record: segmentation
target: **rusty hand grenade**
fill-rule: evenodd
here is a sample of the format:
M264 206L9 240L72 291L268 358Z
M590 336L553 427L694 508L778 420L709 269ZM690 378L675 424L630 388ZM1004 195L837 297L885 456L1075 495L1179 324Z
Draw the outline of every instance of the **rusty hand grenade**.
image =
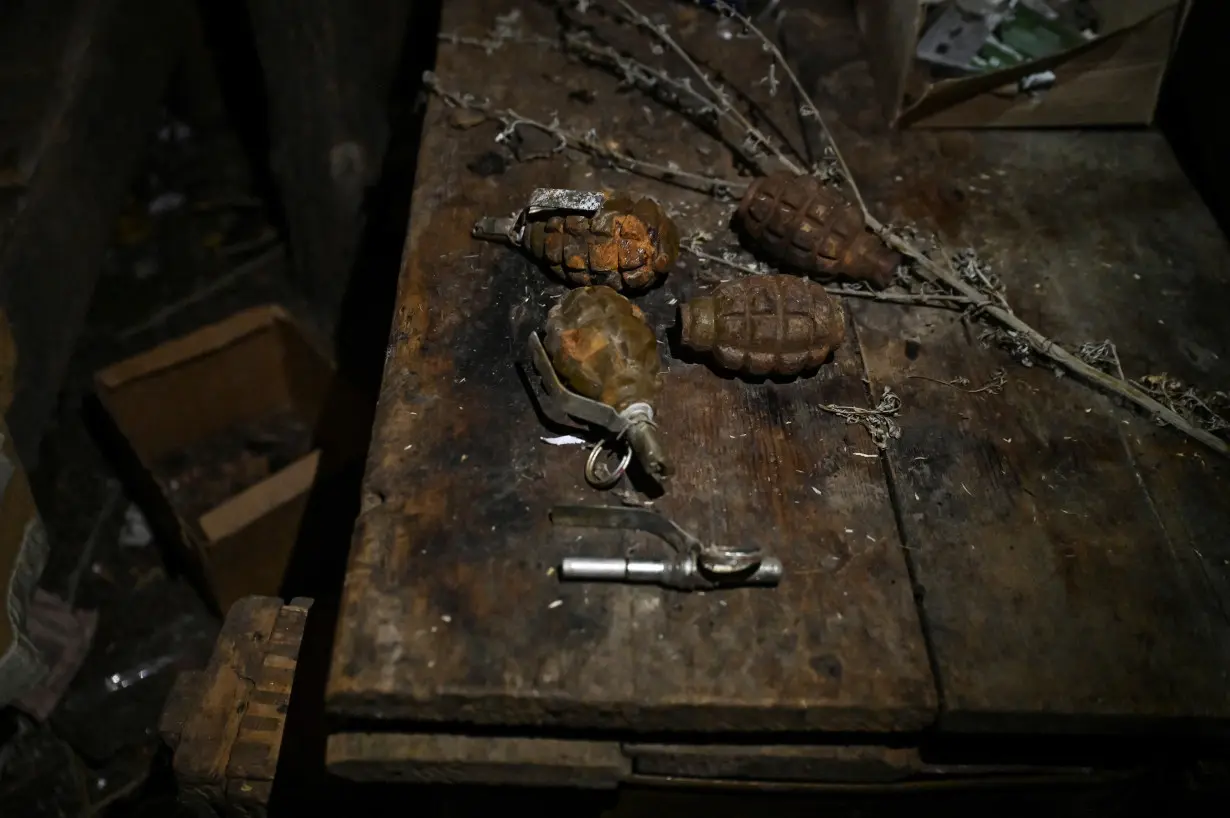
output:
M521 248L562 280L577 286L603 285L619 291L639 291L647 289L662 279L677 259L680 242L678 228L655 200L622 194L606 197L596 194L603 200L595 210L566 212L565 208L526 209L511 219L484 219L475 225L474 236L482 238L503 240ZM535 191L539 194L565 191Z
M662 389L661 364L656 336L639 308L625 297L606 286L591 286L571 290L548 312L544 346L552 368L562 383L581 396L608 406L619 414L618 431L647 473L659 481L672 472L657 436L653 413ZM591 455L589 470L595 465Z
M568 293L548 312L544 345L562 382L582 396L601 402L621 412L635 402L654 403L661 389L661 366L656 336L645 320L643 312L633 303L607 286L582 287Z
M814 176L780 172L754 180L741 200L736 217L742 235L751 250L770 262L822 280L838 277L867 283L878 288L889 286L901 258L868 229L858 208L841 197L839 193Z
M682 345L694 351L708 353L721 368L747 375L772 375L791 376L820 366L845 338L845 313L839 301L824 290L823 286L807 279L788 275L759 275L733 280L718 286L710 296L695 299L679 307Z

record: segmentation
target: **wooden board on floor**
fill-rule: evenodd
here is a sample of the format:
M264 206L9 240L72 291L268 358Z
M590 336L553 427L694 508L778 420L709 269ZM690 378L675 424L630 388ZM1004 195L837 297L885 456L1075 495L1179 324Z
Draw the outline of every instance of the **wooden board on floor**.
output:
M1191 539L1225 539L1230 523L1216 512L1215 484L1166 455L1177 439L1083 387L978 344L979 329L952 313L850 301L852 339L816 378L775 385L721 378L663 346L668 372L661 427L680 474L658 507L703 537L736 541L754 536L782 556L788 574L780 589L686 596L642 587L558 585L549 570L566 554L620 554L641 539L552 531L547 515L553 503L604 500L581 482L582 450L548 444L512 362L559 288L513 252L468 240L475 216L512 212L532 187L631 187L668 201L684 233L724 231L730 207L678 189L556 157L490 174L495 126L471 127L431 101L388 361L329 683L328 706L344 717L676 731L917 730L937 716L943 729L1086 732L1155 726L1207 728L1230 716L1224 594L1216 550ZM1225 249L1158 136L1147 133L888 134L874 111L867 68L857 55L852 21L807 17L816 30L801 73L820 84L824 109L874 209L893 220L935 224L953 245L974 244L1003 276L1019 315L1068 344L1104 338L1150 349L1159 367L1184 354L1181 338L1152 330L1150 299L1172 286L1180 261L1187 288L1222 281ZM660 139L682 125L655 107L651 129L636 94L616 95L608 79L533 48L505 43L497 57L442 48L437 72L445 88L483 92L526 115L555 111L580 131L594 127L640 157L721 175L734 172L706 142ZM902 435L881 462L863 430L816 411L819 403L865 405L886 385L903 396ZM708 290L714 274L686 258L661 288L638 300L656 326L671 324L674 303ZM446 7L444 27L479 34L500 4L473 0ZM1214 336L1220 325L1214 310L1189 302L1161 320ZM1008 376L1003 394L963 392L942 382L963 376L975 390L1002 367ZM561 77L527 84L500 67L514 63L524 76ZM550 26L525 10L527 28ZM1213 336L1197 346L1224 355ZM1158 207L1179 213L1159 223Z
M287 605L278 598L251 596L238 600L228 612L207 668L183 673L177 678L165 705L159 727L160 735L174 753L172 765L182 800L203 803L224 814L263 815L273 790L300 647L312 600L298 597Z
M421 733L344 733L330 736L327 748L327 767L332 774L356 781L395 781L405 783L481 784L605 789L614 787L630 773L630 763L617 742L568 739L545 739Z

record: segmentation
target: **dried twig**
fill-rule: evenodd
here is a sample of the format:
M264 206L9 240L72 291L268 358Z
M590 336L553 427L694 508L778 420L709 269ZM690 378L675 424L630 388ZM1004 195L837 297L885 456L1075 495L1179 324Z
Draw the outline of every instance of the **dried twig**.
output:
M1189 386L1179 379L1164 373L1154 375L1148 375L1132 383L1163 403L1169 408L1199 427L1211 433L1230 429L1230 423L1221 415L1216 407L1220 408L1224 411L1230 408L1230 396L1223 392L1216 392L1206 395Z
M869 211L844 157L838 149L832 133L826 122L820 114L819 109L776 43L754 24L749 18L727 3L717 0L714 5L720 12L736 19L755 37L761 42L763 51L770 54L775 62L782 70L804 104L799 114L806 119L814 119L820 127L832 151L832 157L838 164L861 211L866 215Z
M890 388L886 386L876 408L870 409L860 407L829 404L818 405L820 409L843 418L850 424L862 425L868 432L878 449L885 449L889 441L901 438L901 429L895 420L902 407L902 401Z
M633 22L649 31L688 65L713 96L714 103L722 113L732 118L743 129L747 136L745 147L749 153L755 154L758 148L763 147L769 150L785 168L801 176L805 171L734 105L725 89L695 62L688 52L669 34L665 25L658 25L625 0L616 0L631 18Z
M996 395L1001 393L1007 382L1007 373L1005 369L1000 368L995 370L990 379L983 385L977 388L969 389L970 383L969 379L961 376L947 380L938 379L920 375L909 375L910 379L922 380L956 388L968 394L975 394L984 393Z
M874 290L853 285L827 285L825 290L833 295L852 297L891 303L953 309L964 309L974 304L967 296L932 293L914 293L889 290ZM761 275L771 272L770 268L758 262L741 262L725 256L721 256L700 249L700 241L710 237L698 233L681 242L681 249L704 261L721 265L748 275Z
M560 149L569 148L602 158L619 168L652 178L703 192L720 199L736 199L746 188L746 184L683 170L673 163L666 165L635 159L602 143L594 130L581 134L565 128L557 121L546 123L523 116L511 109L497 109L488 101L475 99L471 94L462 94L442 88L434 72L428 71L423 74L423 84L449 106L474 111L502 124L503 129L496 139L501 142L511 138L518 128L524 126L538 129L554 137Z
M1081 345L1076 354L1082 361L1106 371L1116 372L1121 380L1127 380L1120 361L1116 345L1108 340L1098 343L1090 342ZM1112 367L1107 371L1106 367Z
M764 43L764 50L772 55L791 81L809 111L813 112L847 178L848 183L869 227L891 247L914 261L913 270L924 281L944 287L948 292L967 297L975 314L991 319L1039 354L1094 386L1127 399L1156 418L1224 455L1230 456L1230 444L1190 421L1174 409L1160 402L1141 388L1121 377L1109 374L1086 362L1019 318L989 280L980 280L980 269L973 275L977 283L966 280L956 268L949 254L942 254L942 264L927 254L911 239L889 228L871 214L852 174L819 110L776 45L743 15L719 0L717 4L722 11L736 18Z

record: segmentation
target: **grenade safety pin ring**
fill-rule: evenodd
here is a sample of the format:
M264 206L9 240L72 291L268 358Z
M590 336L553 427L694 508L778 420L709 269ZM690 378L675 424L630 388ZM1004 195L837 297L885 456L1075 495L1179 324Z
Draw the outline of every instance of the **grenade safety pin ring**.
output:
M592 448L586 463L585 477L594 488L605 489L614 486L624 474L634 457L639 457L648 474L660 481L670 472L656 437L651 408L647 404L637 403L620 412L609 406L571 391L561 382L537 333L531 333L528 342L530 358L545 387L546 399L535 398L544 415L560 425L577 427L579 422L607 431L607 436ZM601 454L611 448L612 441L619 441L626 449L619 462L610 472L601 469Z
M602 490L608 489L616 485L623 476L631 462L633 455L631 447L624 443L624 452L617 465L612 469L604 474L600 466L602 454L608 450L608 440L602 440L593 446L586 463L585 472L586 480L595 488Z

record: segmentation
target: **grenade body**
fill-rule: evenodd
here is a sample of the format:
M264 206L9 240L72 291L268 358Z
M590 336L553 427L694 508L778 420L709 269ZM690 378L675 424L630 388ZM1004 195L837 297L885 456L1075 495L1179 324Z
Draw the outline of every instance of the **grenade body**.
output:
M529 217L521 241L524 249L557 276L571 284L581 286L603 285L619 291L640 291L652 286L664 277L678 257L680 240L677 227L653 199L617 195L607 199L597 213L591 216L542 213Z
M720 367L740 374L792 376L821 365L845 338L845 318L841 304L820 285L807 279L786 275L762 275L737 279L721 285L709 296L693 300L680 306L681 343L689 349L709 354Z
M636 402L654 405L661 390L661 362L655 335L638 307L611 288L603 286L587 286L570 291L548 312L544 345L553 366L563 383L578 394L605 404L621 412Z
M741 232L750 249L764 259L818 279L842 278L865 282L877 288L889 286L901 257L866 228L861 212L818 178L782 172L754 180L742 199L736 217Z

